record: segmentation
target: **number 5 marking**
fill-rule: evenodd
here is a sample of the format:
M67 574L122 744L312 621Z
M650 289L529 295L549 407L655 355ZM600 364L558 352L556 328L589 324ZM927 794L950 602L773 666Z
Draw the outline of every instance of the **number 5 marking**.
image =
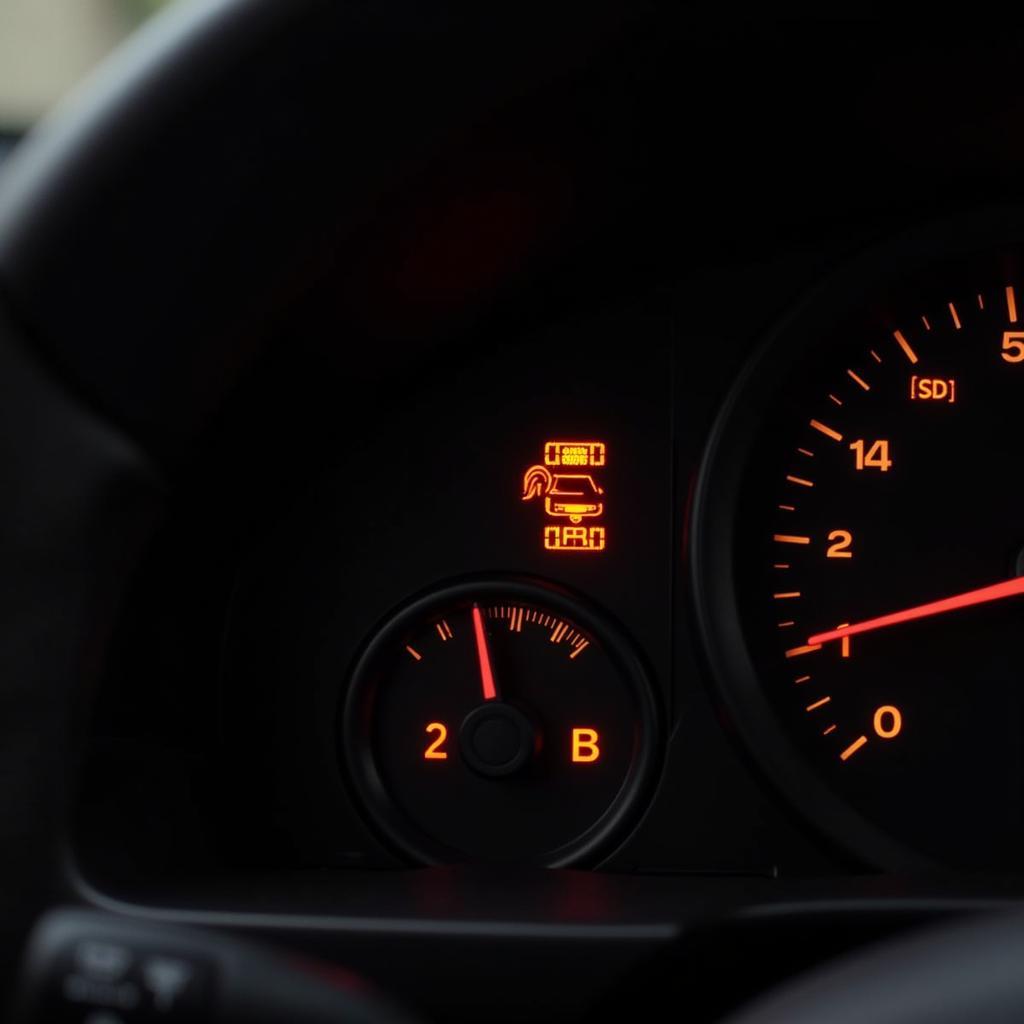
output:
M1004 332L1002 344L1002 359L1009 363L1019 363L1024 361L1024 332L1016 332L1009 331Z

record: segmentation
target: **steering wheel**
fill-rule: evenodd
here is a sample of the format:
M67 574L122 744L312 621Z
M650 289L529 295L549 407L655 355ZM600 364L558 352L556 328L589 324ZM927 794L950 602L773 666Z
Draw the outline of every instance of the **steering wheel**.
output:
M45 909L69 897L66 827L78 736L135 572L180 480L235 381L267 342L264 326L322 266L337 258L378 197L412 175L481 114L563 72L615 21L603 14L581 27L572 12L478 9L395 2L344 5L328 0L187 0L154 19L27 139L4 166L0 185L0 471L5 498L0 513L0 848L0 970L13 972L30 926Z
M918 935L886 942L807 975L771 993L728 1020L727 1024L900 1024L1010 1024L1020 1020L1024 1003L1024 977L1020 971L1024 952L1024 917L1015 911L928 929Z
M44 911L69 897L65 828L79 732L134 575L178 482L237 377L268 342L264 325L321 261L334 259L379 195L411 175L488 110L562 73L614 30L618 15L608 8L581 23L572 10L456 9L395 2L345 6L328 0L218 0L179 5L143 30L24 143L0 175L0 773L0 959L8 991L29 930ZM1024 1001L1017 965L1024 950L1024 927L1009 919L875 952L755 1007L737 1023L884 1021L998 1021ZM168 943L178 958L217 958L216 945L270 977L267 958L228 941L117 924L80 914L45 921L34 942L32 977L45 984L48 964L68 955L69 943L106 941L108 969L111 943L150 949ZM288 1020L325 1019L360 998L346 990L339 1004L312 981L289 990ZM352 1019L382 1019L392 1012L363 1007Z

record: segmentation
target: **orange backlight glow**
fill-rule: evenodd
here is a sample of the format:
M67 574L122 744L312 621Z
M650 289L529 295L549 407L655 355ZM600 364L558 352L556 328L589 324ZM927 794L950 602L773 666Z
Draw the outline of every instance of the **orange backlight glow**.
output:
M529 467L523 476L522 501L543 498L544 513L549 521L543 528L541 536L544 550L555 551L598 552L606 549L607 537L605 527L583 522L601 519L605 514L604 488L593 473L579 471L605 467L607 459L607 445L599 441L546 441L543 446L543 462Z
M942 402L952 404L956 403L956 379L952 378L946 379L941 378L923 377L912 375L910 379L910 400L915 401L923 401Z
M604 442L594 441L547 441L544 446L544 465L551 467L600 467L606 465L606 446Z
M587 728L572 728L572 763L593 763L598 761L601 755L599 744L600 737L597 729Z

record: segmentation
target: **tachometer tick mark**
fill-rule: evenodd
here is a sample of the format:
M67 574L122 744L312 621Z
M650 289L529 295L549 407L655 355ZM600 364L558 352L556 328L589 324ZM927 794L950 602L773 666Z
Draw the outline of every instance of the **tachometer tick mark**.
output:
M810 420L811 427L828 437L837 442L842 442L843 436L841 433L815 419Z
M785 658L791 658L801 656L821 650L822 644L808 644L789 649L785 653Z
M862 735L846 748L840 755L840 759L845 762L864 746L867 744L868 740L867 736Z
M897 330L893 336L911 363L915 364L919 361L917 355L901 331Z

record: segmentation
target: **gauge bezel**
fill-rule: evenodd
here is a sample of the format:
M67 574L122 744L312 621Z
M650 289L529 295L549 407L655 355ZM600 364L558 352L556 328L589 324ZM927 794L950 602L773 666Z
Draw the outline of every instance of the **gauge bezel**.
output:
M1024 265L1024 208L996 208L919 227L869 247L827 276L755 349L731 389L713 424L699 469L691 514L689 557L696 629L714 682L714 696L736 728L756 767L813 828L866 866L897 871L915 871L945 866L879 827L819 776L816 766L792 742L763 688L741 624L735 581L734 544L740 489L759 432L769 413L769 405L804 353L828 337L828 323L837 322L845 312L862 311L892 288L920 281L927 272L972 256L989 263L1014 251Z
M415 864L430 865L467 862L465 855L439 842L410 820L391 797L376 764L371 743L364 738L375 686L371 668L410 623L419 622L440 608L494 598L538 605L556 612L597 638L630 690L636 708L639 733L627 774L613 801L588 829L571 841L523 863L543 867L594 866L617 848L640 818L662 757L660 717L650 674L637 647L610 616L579 595L552 581L512 574L490 573L460 579L429 588L388 614L372 632L348 674L340 703L338 729L343 775L365 820L397 855Z

